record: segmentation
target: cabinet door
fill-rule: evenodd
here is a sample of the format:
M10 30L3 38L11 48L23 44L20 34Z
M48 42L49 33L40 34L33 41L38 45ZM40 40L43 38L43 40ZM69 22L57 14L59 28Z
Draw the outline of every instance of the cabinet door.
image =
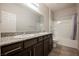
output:
M35 45L33 49L34 55L35 56L43 56L43 42L39 42L39 43Z
M44 42L44 56L47 56L49 52L49 39L45 39Z
M10 45L2 46L1 49L1 55L4 56L13 56L13 55L18 53L19 52L23 49L23 42L18 42L20 43L15 43Z
M49 36L49 48L50 52L53 47L53 38L51 33Z
M32 39L24 41L24 48L28 48L28 47L32 46L37 43L37 38L33 38L35 39Z
M30 48L22 50L22 51L14 55L17 56L32 56L33 55L33 51L31 50L33 50L30 46Z
M28 56L29 54L28 55L27 50L23 50L18 53L13 56Z

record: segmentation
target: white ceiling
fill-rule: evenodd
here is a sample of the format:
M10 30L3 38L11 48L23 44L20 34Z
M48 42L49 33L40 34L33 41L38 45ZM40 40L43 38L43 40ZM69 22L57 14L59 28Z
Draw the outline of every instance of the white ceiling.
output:
M45 5L50 8L53 10L51 11L55 11L60 10L65 8L74 6L76 4L70 3L46 3Z

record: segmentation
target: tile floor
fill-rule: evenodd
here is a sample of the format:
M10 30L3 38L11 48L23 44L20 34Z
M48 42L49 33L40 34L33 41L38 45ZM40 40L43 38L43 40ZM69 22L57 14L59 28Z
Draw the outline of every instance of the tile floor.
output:
M64 46L60 45L57 45L57 47L53 48L49 54L49 56L78 56L79 55L79 51L76 49Z

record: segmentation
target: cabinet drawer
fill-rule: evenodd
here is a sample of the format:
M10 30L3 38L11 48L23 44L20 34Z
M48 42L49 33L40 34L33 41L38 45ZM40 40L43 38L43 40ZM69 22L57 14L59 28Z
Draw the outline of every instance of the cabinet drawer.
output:
M26 41L24 41L24 48L30 47L31 46L37 43L37 39L30 39Z
M39 37L38 36L38 41L42 41L43 40L43 36Z
M32 56L33 52L32 54L32 48L27 48L29 49L24 49L20 52L14 55L15 56Z
M52 37L52 34L49 34L49 37Z
M19 43L17 43L5 46L1 47L1 54L4 55L11 55L16 53L20 51L20 49L21 51L23 47L23 43L21 42Z
M48 36L46 34L43 38L44 40L48 38Z

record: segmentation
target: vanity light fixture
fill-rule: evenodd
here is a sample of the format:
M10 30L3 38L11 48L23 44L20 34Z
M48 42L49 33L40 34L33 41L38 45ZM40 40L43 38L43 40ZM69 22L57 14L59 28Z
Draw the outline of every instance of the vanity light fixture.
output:
M39 10L39 4L37 3L24 3L24 5L25 5L38 12Z
M61 21L57 21L57 24L63 23Z

